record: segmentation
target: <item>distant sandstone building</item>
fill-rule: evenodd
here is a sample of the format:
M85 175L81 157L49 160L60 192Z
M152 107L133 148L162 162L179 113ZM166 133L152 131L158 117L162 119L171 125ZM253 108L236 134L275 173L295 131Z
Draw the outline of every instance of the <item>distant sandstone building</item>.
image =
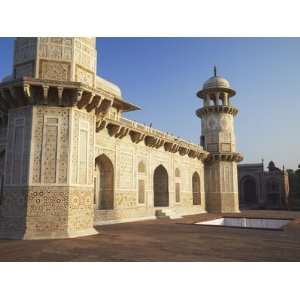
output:
M193 144L177 137L124 118L124 113L140 109L124 99L118 86L98 76L96 72L97 56L95 38L16 38L15 45L13 75L5 78L0 85L1 129L0 134L1 201L0 238L27 239L74 237L96 233L93 225L144 219L165 215L172 217L207 212L239 212L237 163L243 159L237 151L234 130L234 117L239 111L231 105L230 98L236 94L227 80L214 74L197 94L205 104L195 112L201 120L202 130L201 145Z
M288 207L289 183L288 173L284 169L282 170L276 167L273 161L271 161L268 166L268 171L264 171L264 163L252 164L239 164L238 167L239 187L240 207L244 209L256 209L260 208L275 209L282 209Z

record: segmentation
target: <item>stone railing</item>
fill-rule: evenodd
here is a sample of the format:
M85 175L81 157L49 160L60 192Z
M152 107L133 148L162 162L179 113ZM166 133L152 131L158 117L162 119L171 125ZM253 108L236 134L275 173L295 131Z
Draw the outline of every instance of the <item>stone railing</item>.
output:
M176 140L179 140L180 138L176 136L159 130L143 124L137 122L132 120L126 119L128 118L121 117L120 120L122 123L127 124L133 128L143 130L151 134L164 138L168 138ZM180 140L190 143L182 139Z

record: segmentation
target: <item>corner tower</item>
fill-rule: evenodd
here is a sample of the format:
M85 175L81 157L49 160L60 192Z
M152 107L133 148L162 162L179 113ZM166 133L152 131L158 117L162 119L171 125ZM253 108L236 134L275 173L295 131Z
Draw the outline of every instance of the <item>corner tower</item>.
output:
M216 67L214 67L214 76L210 78L204 83L203 87L196 95L203 100L204 106L196 111L197 116L201 119L201 145L210 153L205 165L206 204L207 212L239 212L237 168L237 163L243 159L241 155L236 152L236 146L234 128L234 117L239 110L232 106L230 100L236 93L230 86L229 82L225 79L217 75Z
M98 76L96 72L96 39L81 37L28 37L15 39L13 74L0 83L0 142L3 167L0 203L0 238L24 239L65 238L94 234L98 232L93 228L94 216L94 177L95 155L95 135L105 124L105 117L110 114L137 109L138 108L124 100L118 87Z

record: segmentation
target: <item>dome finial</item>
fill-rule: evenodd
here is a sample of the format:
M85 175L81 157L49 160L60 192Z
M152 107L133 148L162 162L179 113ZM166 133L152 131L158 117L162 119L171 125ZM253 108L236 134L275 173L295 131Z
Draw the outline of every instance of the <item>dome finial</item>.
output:
M215 65L214 66L214 77L218 76L217 75L217 69Z

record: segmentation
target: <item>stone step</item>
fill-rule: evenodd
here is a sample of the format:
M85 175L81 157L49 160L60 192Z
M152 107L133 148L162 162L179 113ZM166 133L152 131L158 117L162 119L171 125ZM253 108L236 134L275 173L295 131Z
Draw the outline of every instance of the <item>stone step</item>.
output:
M155 213L156 217L159 218L164 218L175 219L182 218L182 216L172 210L173 209L167 208L160 208L162 209L157 209Z
M156 210L155 213L156 218L159 219L169 219L169 216L165 215L167 214L161 210Z
M175 219L182 218L182 215L179 214L172 209L170 208L165 208L161 210L166 214L166 215L170 217L170 219Z

